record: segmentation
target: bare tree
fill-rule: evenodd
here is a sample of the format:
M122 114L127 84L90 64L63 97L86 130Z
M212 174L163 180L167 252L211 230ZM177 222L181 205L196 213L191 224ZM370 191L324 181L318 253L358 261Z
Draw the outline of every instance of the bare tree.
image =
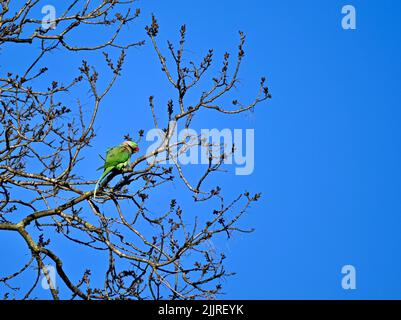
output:
M178 94L169 101L164 114L156 112L154 97L149 97L149 105L155 128L163 129L162 143L154 151L142 154L122 171L114 170L100 185L97 199L92 198L95 181L89 180L77 168L77 164L86 160L82 154L95 138L94 125L104 99L121 74L126 52L130 47L144 45L143 41L121 42L120 32L141 14L132 1L104 0L69 0L64 12L51 21L53 27L43 28L41 19L35 19L33 11L43 5L40 0L29 0L20 7L11 9L8 1L1 1L0 18L0 43L2 51L11 43L27 48L40 45L40 51L20 74L0 69L0 124L0 231L13 232L25 241L29 257L12 275L0 275L5 298L32 299L43 272L53 299L178 299L213 298L222 291L222 280L229 274L224 267L224 252L211 252L207 243L219 235L231 237L234 232L251 232L238 226L239 219L260 195L243 192L233 199L225 200L221 185L208 190L204 186L211 175L221 170L222 163L230 154L221 146L218 156L213 152L214 144L199 137L172 142L172 133L178 122L188 129L198 112L218 112L231 117L253 109L256 105L271 97L263 77L254 100L246 105L234 99L231 106L226 107L219 101L229 95L238 82L238 76L244 53L245 35L241 33L234 67L229 69L230 54L223 55L220 72L207 78L208 71L212 63L213 50L208 51L202 61L185 63L183 58L186 32L185 26L181 27L177 48L169 41L166 49L170 58L166 58L157 40L159 26L155 17L145 29L167 80ZM109 69L110 75L100 75L95 67L85 60L76 72L80 74L65 85L53 79L46 88L37 88L37 79L47 80L46 56L57 50L102 52ZM103 253L105 270L103 283L92 281L93 271L88 269L79 277L69 275L65 270L66 265L84 263L84 259L71 260L63 259L64 252L55 252L51 245L63 238L79 247ZM90 46L76 43L69 36L83 28L100 28L114 29L112 36L101 43ZM179 162L179 156L190 148L200 146L208 150L209 162L205 170L184 168ZM77 86L88 86L93 104L91 114L84 112L79 102L69 106L63 100L64 94L71 92ZM166 210L155 209L154 201L163 186L176 183L181 189L180 196L166 204ZM195 104L187 105L186 94L193 89L202 91ZM184 212L180 203L185 195L193 202L192 210ZM27 272L32 275L29 287L17 281ZM55 285L48 269L48 264L55 265L58 281ZM70 113L79 115L66 122L65 115ZM210 86L199 84L204 77ZM138 142L145 132L141 129L138 134ZM187 170L192 170L191 178L187 174Z

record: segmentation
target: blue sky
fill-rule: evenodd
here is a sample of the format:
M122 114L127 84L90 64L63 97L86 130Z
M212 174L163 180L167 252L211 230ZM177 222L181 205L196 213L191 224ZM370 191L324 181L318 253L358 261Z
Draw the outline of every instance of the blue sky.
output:
M253 234L238 236L227 243L227 269L238 273L224 283L225 299L401 299L401 191L400 148L401 92L399 88L401 71L401 3L397 0L374 1L262 0L236 1L178 1L144 0L139 2L142 12L138 24L133 25L125 37L144 38L143 26L153 12L159 20L161 44L166 39L177 40L179 25L186 23L188 37L186 54L199 61L208 48L214 48L218 58L227 50L234 53L238 42L238 29L247 34L246 55L240 77L241 83L237 90L240 97L253 97L261 75L267 76L273 99L260 105L253 113L226 120L205 115L200 120L205 128L255 128L255 172L249 176L224 175L221 183L230 195L245 190L263 192L262 200L254 205L240 225L257 228ZM163 106L172 94L149 45L129 51L123 74L107 98L98 120L94 150L101 150L120 141L121 136L127 132L134 134L142 126L149 126L151 120L147 105L148 96L152 95ZM357 290L343 290L341 286L341 267L348 264L355 266L357 274ZM341 29L341 8L348 3L356 6L357 30ZM10 242L3 255L10 255L22 243ZM59 70L59 57L54 57L50 66ZM18 58L29 57L29 52L17 52ZM89 170L93 166L84 163L82 170ZM97 155L87 159L98 161ZM74 71L64 70L67 75Z

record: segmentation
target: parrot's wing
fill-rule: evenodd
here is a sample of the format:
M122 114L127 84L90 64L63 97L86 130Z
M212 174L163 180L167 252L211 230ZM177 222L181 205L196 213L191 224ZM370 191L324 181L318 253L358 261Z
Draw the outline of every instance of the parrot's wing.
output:
M120 146L118 146L113 148L109 149L106 155L106 161L105 159L104 169L117 166L118 164L126 162L130 157L130 153L124 148Z

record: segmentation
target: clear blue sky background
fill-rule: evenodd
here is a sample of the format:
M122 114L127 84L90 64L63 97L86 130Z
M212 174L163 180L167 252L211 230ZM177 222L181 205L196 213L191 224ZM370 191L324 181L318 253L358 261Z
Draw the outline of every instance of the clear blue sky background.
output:
M264 193L261 202L253 206L242 222L243 226L256 227L255 234L238 236L227 244L227 268L238 273L225 283L225 298L238 299L314 299L401 298L401 144L401 89L401 2L397 0L371 1L268 0L230 1L178 1L144 0L140 2L143 17L124 35L139 39L144 37L143 25L153 12L157 15L161 30L160 39L177 40L179 25L186 22L188 33L188 55L199 60L208 48L215 48L217 62L226 49L235 53L239 29L247 34L246 54L237 93L242 97L253 97L261 75L267 76L274 99L256 109L255 113L228 121L215 120L209 116L203 117L204 127L231 128L256 128L255 173L247 177L225 176L222 183L229 193L241 192L245 188ZM122 134L150 124L147 97L153 94L163 107L171 93L150 46L129 51L123 75L105 102L110 107L102 110L98 123L95 150L101 150L119 142ZM357 13L357 30L342 30L341 25L341 7L347 4L355 5ZM341 267L347 264L355 265L357 273L357 289L345 291L341 286ZM3 255L11 255L23 243L10 242ZM61 68L60 60L54 59L51 66ZM29 56L29 52L18 52L19 57ZM83 170L94 168L88 164Z

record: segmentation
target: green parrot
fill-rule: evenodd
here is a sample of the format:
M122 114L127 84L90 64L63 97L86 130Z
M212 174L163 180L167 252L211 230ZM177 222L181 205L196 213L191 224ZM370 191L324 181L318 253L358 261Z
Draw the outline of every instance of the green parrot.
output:
M130 158L132 154L138 152L139 150L137 143L130 141L124 141L123 143L117 146L108 149L106 155L105 164L97 169L98 170L102 169L104 170L97 183L95 187L94 194L94 199L96 199L96 193L99 185L107 175L114 169L121 170L129 164Z

